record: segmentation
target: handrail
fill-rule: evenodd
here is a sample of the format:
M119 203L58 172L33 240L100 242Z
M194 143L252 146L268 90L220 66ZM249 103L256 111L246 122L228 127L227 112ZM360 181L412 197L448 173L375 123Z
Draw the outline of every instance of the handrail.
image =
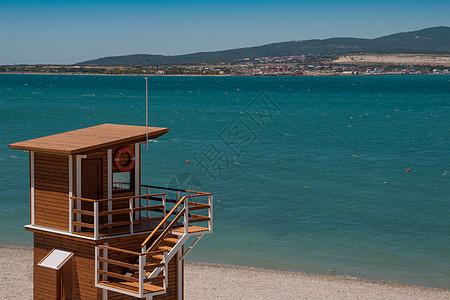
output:
M183 196L180 200L171 210L163 219L152 232L144 241L145 242L141 243L141 247L144 247L148 242L156 233L170 217L173 213L181 204L187 196Z
M139 256L144 255L144 254L137 252L129 250L123 249L118 248L109 246L101 245L96 245L96 247L109 250L120 252L133 255Z
M155 196L161 196L166 194L164 193L154 193L156 194L138 195L133 195L120 197L104 199L94 199L84 198L72 196L71 198L75 200L79 200L91 202L102 202L118 200L127 200L131 198L143 198Z
M159 236L152 244L150 248L145 253L149 253L172 228L173 226L180 217L184 214L187 209L188 203L187 198L200 197L206 195L200 194L196 195L187 195L183 196L167 215L141 244L141 247L144 247L149 241L164 224L170 217L173 213L182 203L186 201L187 202L185 206L164 230ZM185 221L187 225L188 220L185 220ZM203 193L206 194L211 194L209 193ZM188 215L187 218L189 217Z
M115 226L129 225L129 232L134 233L134 208L133 199L147 199L147 206L140 207L136 209L136 213L146 210L151 211L158 211L162 207L149 205L148 200L161 201L163 202L163 210L165 207L165 201L166 193L149 193L144 195L133 195L104 199L91 199L72 196L69 200L70 214L69 216L70 226L69 230L72 230L73 226L77 226L77 233L80 227L84 227L93 229L93 236L96 240L99 236L99 229ZM99 203L119 201L126 201L127 199L129 203L129 208L111 209L103 212L99 212ZM121 222L112 222L100 224L99 217L114 215L117 214L129 214L129 220L127 223ZM75 200L80 201L85 201L93 204L93 210L86 210L78 209L73 206ZM85 215L93 217L93 222L82 222L79 217ZM74 220L73 213L78 215L77 221ZM74 231L70 231L71 235Z
M174 188L164 187L149 185L145 185L141 184L141 187L146 187L160 189L168 190L177 191L187 192L187 190L179 189Z
M205 195L214 195L211 193L202 192L198 191L195 191L180 189L166 187L162 187L149 185L141 185L141 187L146 187L159 189L175 191L178 191L190 193L195 193Z
M147 253L151 252L154 248L165 236L172 228L173 226L185 212L186 208L183 208L180 212L165 229L152 244L148 249L146 252Z

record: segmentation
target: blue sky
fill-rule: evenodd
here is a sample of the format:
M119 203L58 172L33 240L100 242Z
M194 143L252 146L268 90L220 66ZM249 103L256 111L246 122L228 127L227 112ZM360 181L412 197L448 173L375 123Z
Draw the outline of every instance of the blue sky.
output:
M450 1L435 0L423 1L346 1L317 0L313 1L212 1L118 1L114 0L104 1L20 1L0 0L0 65L17 63L18 64L72 64L90 59L108 56L132 54L164 54L169 55L238 48L284 41L347 36L373 38L393 33L416 30L436 26L450 26Z

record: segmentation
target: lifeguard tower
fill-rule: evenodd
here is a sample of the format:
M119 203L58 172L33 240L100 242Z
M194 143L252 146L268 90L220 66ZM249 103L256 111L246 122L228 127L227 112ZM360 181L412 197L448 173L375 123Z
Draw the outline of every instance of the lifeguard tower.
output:
M34 299L131 299L135 298L160 299L183 299L183 265L185 256L205 233L212 233L212 194L201 192L145 185L141 183L141 145L147 139L154 139L168 132L167 128L148 127L110 124L96 126L11 144L10 148L29 151L30 181L30 224L24 227L34 233ZM157 170L152 170L152 174L157 174Z

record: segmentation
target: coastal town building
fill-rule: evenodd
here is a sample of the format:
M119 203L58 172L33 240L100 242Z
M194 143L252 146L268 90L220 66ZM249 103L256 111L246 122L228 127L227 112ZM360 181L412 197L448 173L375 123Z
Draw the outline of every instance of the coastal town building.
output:
M359 55L357 60L353 56L348 59L334 54L325 55L311 54L303 54L295 56L270 56L236 59L227 62L222 61L211 64L204 63L172 65L168 64L162 65L147 65L139 64L120 66L98 66L94 65L72 66L28 65L0 66L0 73L47 74L91 74L114 75L150 75L165 76L169 75L224 76L297 76L374 75L412 75L435 74L449 74L450 56L410 56L405 56L409 59L403 62L404 55L390 55L386 61L385 56L369 56Z
M142 183L141 144L148 139L155 139L168 132L167 128L149 127L109 124L95 126L11 144L10 148L23 150L29 152L30 180L30 224L25 226L26 230L32 232L34 237L34 254L33 289L34 299L132 299L137 298L156 299L183 299L184 258L203 235L212 232L212 193L160 187ZM157 176L157 170L152 170L153 176Z

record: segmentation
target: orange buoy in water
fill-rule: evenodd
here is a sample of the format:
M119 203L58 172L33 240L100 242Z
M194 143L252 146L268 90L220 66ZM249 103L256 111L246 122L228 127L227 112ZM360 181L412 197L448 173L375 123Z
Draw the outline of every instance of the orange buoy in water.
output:
M408 172L410 172L410 169L405 170Z
M188 161L187 159L186 163L190 163L189 159Z

